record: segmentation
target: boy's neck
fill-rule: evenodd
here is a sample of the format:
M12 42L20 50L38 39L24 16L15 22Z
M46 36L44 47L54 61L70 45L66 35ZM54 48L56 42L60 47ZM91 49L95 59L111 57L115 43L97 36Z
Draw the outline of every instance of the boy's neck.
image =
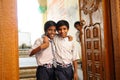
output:
M60 38L66 38L68 36L63 37L59 35Z

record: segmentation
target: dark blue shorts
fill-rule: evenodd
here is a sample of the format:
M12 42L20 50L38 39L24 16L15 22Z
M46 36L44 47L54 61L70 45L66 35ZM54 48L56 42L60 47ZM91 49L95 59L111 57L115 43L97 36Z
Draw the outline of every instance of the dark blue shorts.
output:
M53 68L49 68L42 66L38 66L36 73L36 77L37 79L35 80L56 80L55 77L54 68L52 67Z
M56 69L55 67L55 72L56 76L58 79L59 80L73 80L73 70L72 65L67 67L63 67L58 65Z

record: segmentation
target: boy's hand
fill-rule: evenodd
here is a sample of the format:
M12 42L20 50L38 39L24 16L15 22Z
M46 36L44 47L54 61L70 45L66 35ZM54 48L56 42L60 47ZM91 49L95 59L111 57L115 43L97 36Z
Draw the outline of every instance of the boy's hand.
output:
M31 51L30 55L28 56L32 56L38 52L43 49L47 49L45 48L49 47L49 40L47 36L43 36L43 43L39 46Z
M43 43L49 43L49 40L47 36L43 36Z
M78 80L78 74L76 73L74 73L74 80Z
M72 41L73 39L74 38L70 35L67 36L69 41Z
M45 48L49 47L49 38L47 36L43 36L43 44L40 45L41 49L47 49Z

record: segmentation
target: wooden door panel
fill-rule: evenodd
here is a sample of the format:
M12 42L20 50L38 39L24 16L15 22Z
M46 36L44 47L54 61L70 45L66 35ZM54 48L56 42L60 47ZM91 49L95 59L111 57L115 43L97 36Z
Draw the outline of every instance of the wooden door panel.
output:
M110 1L108 0L79 0L80 14L80 21L85 21L85 24L83 25L82 46L82 56L83 70L84 80L114 80L114 65L113 60L114 62L113 56L114 56L113 52L112 34L111 20L110 7Z
M103 80L103 78L104 78L102 74L105 73L101 70L103 70L102 67L103 69L102 59L101 61L102 57L101 59L102 55L101 57L102 53L101 54L102 50L101 52L101 45L102 47L101 42L102 44L101 40L101 36L100 33L101 35L100 31L101 33L100 25L99 23L95 23L95 24L90 26L86 26L84 29L84 35L85 33L84 38L85 49L86 61L86 65L87 69L86 73L88 76L88 80Z

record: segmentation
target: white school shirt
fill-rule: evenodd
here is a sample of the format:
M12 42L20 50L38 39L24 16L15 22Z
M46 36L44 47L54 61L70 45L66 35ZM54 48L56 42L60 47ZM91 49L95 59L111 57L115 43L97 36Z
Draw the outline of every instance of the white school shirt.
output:
M80 34L81 34L79 30L77 30L76 35L76 40L80 45L78 45L79 51L80 60L82 57L81 50L81 42L79 36L80 38Z
M75 44L76 44L76 40L69 41L68 38L69 37L64 38L58 37L60 36L55 36L54 39L54 41L56 49L55 57L57 61L58 62L63 64L67 64L72 63L72 61L79 59L80 59L79 56L79 52Z
M77 31L76 34L76 41L80 42L79 35L80 35L80 31Z
M35 54L36 60L38 65L48 64L52 64L53 62L53 56L51 47L51 43L49 41L49 47L40 51ZM31 51L39 46L43 43L43 38L38 38L40 39L37 39L32 47L33 48L29 50L29 55L31 52Z

